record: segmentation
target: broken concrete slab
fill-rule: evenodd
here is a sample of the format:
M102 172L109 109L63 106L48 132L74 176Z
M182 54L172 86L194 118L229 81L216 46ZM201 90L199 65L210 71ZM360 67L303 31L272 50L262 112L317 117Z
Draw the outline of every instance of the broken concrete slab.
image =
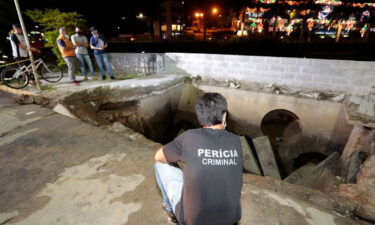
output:
M281 179L281 177L273 150L269 139L267 136L262 136L264 137L260 137L253 139L254 146L257 153L260 164L264 175L266 176L270 176L272 177Z
M328 157L327 158L317 165L312 164L308 164L298 170L297 170L288 176L285 180L286 182L290 183L307 187L314 187L321 176L325 173L329 173L334 174L336 170L337 166L337 163L339 159L339 155L338 152L334 152Z
M355 125L353 129L346 145L342 154L340 158L340 166L341 176L343 176L346 182L352 183L355 182L356 177L359 170L360 166L371 152L371 147L373 140L373 134L371 129L359 125Z
M19 213L18 210L13 211L8 213L0 213L0 224L3 224L7 222L13 218L17 216L18 216Z
M259 165L258 161L251 148L245 136L242 136L240 137L243 155L243 164L245 172L254 173L252 174L262 175L262 171Z
M341 194L349 198L359 205L359 206L355 212L355 214L361 217L375 222L375 155L372 155L363 165L358 175L356 184L344 184L340 185L338 189Z
M283 180L291 184L305 183L306 182L300 182L303 180L307 178L305 177L308 177L312 171L316 166L316 164L312 163L307 163L293 172L287 177Z
M54 110L55 112L68 117L75 119L77 119L77 117L70 112L65 106L61 104L58 104L53 108L53 112Z

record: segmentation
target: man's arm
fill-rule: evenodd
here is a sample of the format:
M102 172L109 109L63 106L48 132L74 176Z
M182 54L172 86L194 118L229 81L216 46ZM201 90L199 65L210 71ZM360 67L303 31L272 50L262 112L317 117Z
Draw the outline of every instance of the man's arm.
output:
M99 48L92 45L90 45L91 49L96 50L102 50L102 48Z
M85 45L79 42L76 42L73 38L72 41L73 45L77 47L82 46L83 46Z
M155 159L155 161L163 163L168 163L168 162L165 156L163 151L163 147L161 147L156 153L154 157Z
M73 36L72 35L72 39L71 39L74 46L78 47L82 46L83 47L88 47L88 45L87 40L83 42L77 42Z
M186 137L186 131L185 133L179 136L174 140L160 148L156 153L154 157L156 161L163 163L175 163L179 161L183 161L182 157L183 153L183 145L185 137Z
M27 49L27 46L24 45L19 42L21 41L19 41L17 36L15 35L17 34L12 34L11 36L11 40L18 46L23 49Z
M60 40L62 39L58 40L58 42L59 46L63 48L63 50L70 50L75 48L71 48L67 47L64 41L65 40Z
M100 48L98 48L93 45L96 45L97 41L93 40L95 39L93 35L90 39L90 48L94 50L103 50Z

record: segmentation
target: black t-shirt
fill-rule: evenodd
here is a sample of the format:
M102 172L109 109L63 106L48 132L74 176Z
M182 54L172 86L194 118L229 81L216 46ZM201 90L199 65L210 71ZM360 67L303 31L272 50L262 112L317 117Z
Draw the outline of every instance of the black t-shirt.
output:
M167 161L173 163L179 161L184 162L183 175L184 182L181 199L180 203L176 206L176 212L180 225L232 225L241 219L241 211L240 198L242 186L242 175L243 169L242 154L242 150L239 137L231 133L224 130L217 130L204 128L187 131L168 144L164 146L163 151Z

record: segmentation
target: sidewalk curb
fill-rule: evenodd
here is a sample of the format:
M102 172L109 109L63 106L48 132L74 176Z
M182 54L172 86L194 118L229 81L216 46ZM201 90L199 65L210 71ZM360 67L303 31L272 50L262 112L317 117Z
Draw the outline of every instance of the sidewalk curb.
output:
M30 91L19 89L13 89L8 87L4 85L0 85L0 91L2 91L13 94L18 95L29 95L36 96L40 95L40 94Z

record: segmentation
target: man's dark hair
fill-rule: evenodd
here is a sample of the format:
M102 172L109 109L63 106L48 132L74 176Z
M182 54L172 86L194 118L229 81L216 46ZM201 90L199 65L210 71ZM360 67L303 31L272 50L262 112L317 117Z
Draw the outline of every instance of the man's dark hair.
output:
M12 28L21 28L21 25L17 23L13 24L12 23Z
M76 26L76 29L84 30L83 29L81 26Z
M226 100L221 94L217 93L206 93L200 98L199 98L197 103L195 107L196 114L199 122L201 126L210 126L214 125L221 124L223 119L223 115L227 112L227 104Z

